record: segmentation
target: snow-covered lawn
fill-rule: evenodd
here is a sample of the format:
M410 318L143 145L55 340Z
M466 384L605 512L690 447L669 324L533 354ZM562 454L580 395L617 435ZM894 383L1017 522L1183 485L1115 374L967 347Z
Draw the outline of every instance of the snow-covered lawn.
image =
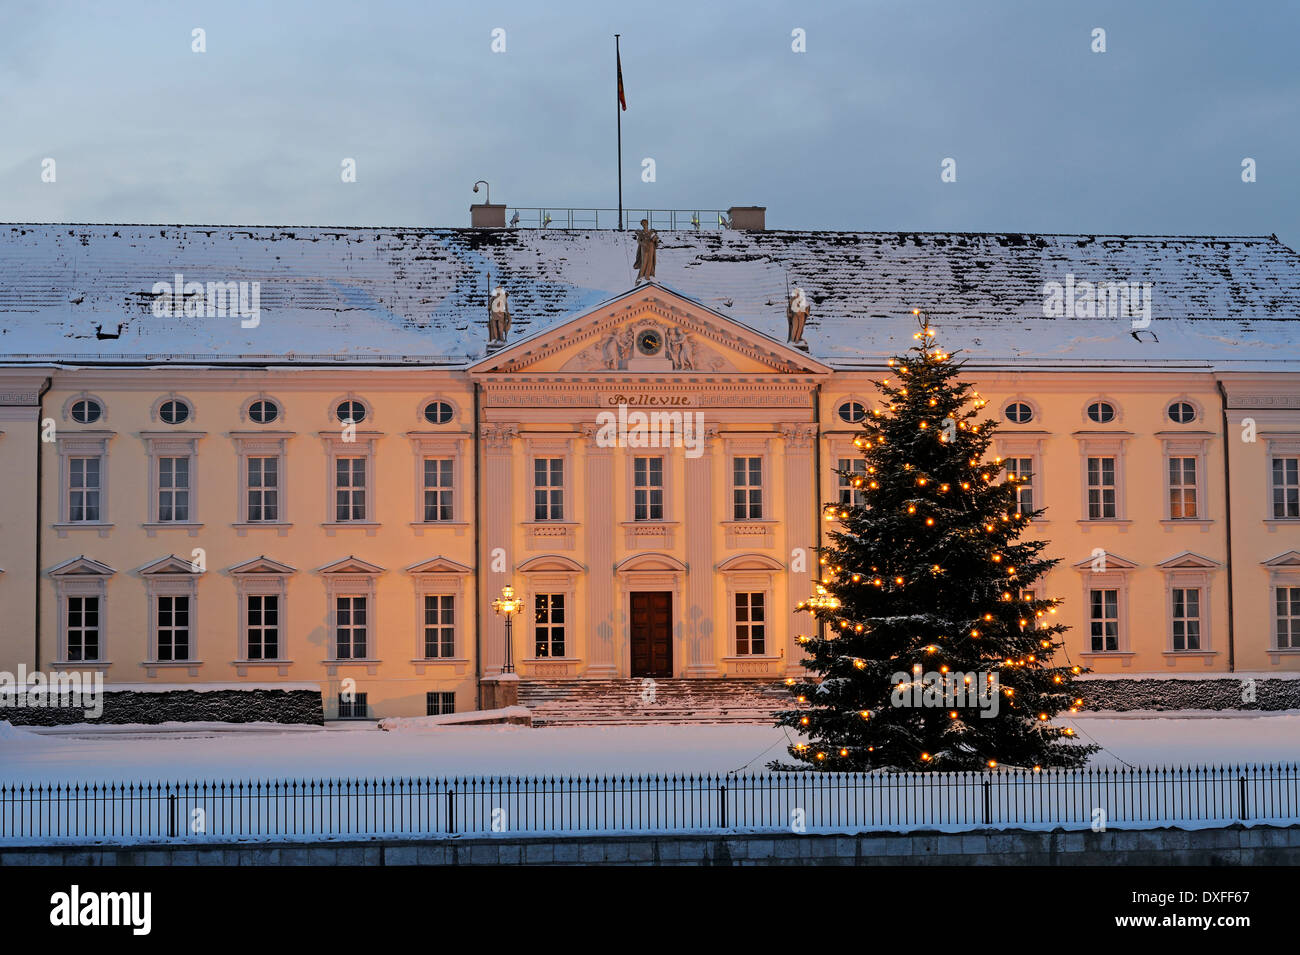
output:
M398 776L623 774L634 773L724 773L735 770L760 772L771 758L785 758L786 730L763 726L649 726L530 728L511 726L454 726L381 732L371 724L338 724L325 728L188 729L182 732L134 731L126 727L82 737L67 731L39 734L19 728L0 733L0 783L225 780L293 778L362 778ZM1300 712L1275 715L1191 718L1085 716L1071 720L1082 738L1104 746L1094 765L1179 766L1183 765L1300 762Z

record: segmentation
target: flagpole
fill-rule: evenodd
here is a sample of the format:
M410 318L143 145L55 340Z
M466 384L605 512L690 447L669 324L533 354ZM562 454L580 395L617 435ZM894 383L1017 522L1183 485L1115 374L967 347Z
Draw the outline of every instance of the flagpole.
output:
M621 155L621 108L618 85L622 81L619 72L620 57L619 42L620 34L615 34L616 44L616 107L617 129L618 183L618 229L623 230L622 170Z

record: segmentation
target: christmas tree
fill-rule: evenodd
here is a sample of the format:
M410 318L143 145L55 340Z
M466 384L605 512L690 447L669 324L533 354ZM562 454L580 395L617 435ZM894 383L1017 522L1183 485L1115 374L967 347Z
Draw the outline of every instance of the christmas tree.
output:
M997 423L978 419L985 402L959 378L961 363L940 349L923 315L917 346L888 363L896 374L875 383L886 401L867 416L855 441L864 458L852 474L853 499L830 506L826 519L838 523L821 550L818 592L798 607L815 615L815 632L800 635L808 678L787 681L801 708L780 714L779 724L796 728L804 739L788 748L792 758L821 770L846 771L877 769L969 770L1001 765L1029 768L1081 765L1096 747L1078 743L1072 728L1054 725L1055 716L1083 705L1072 680L1083 668L1053 663L1067 627L1052 621L1058 604L1033 586L1058 561L1040 557L1047 542L1020 539L1040 511L1021 512L1019 493L1024 476L1005 474L1002 459L984 460Z

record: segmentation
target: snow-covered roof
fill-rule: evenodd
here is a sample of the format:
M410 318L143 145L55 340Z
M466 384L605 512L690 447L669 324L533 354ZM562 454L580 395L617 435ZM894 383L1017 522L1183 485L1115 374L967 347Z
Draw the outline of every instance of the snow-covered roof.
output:
M627 290L634 282L634 236L614 231L126 225L0 224L0 362L325 362L467 364L485 355L488 288L500 283L509 291L512 341L535 333ZM729 230L661 233L657 278L665 285L778 340L786 339L786 281L805 289L813 309L805 334L813 356L833 366L872 363L912 345L912 308L926 308L946 345L979 362L1035 361L1051 365L1229 366L1294 369L1300 351L1300 256L1274 237L1125 236ZM1134 340L1131 318L1044 317L1045 283L1151 283L1151 333ZM260 322L244 328L238 318L156 317L153 286L181 274L186 282L259 282Z

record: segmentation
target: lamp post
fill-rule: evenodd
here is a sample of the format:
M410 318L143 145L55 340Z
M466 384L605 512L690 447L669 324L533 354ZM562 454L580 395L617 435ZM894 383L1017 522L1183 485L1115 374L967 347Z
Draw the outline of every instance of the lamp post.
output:
M504 660L501 673L514 673L512 650L512 619L515 614L522 612L524 604L523 599L515 597L513 587L507 583L503 588L500 596L492 601L491 607L499 615L503 615L505 619L505 645Z

